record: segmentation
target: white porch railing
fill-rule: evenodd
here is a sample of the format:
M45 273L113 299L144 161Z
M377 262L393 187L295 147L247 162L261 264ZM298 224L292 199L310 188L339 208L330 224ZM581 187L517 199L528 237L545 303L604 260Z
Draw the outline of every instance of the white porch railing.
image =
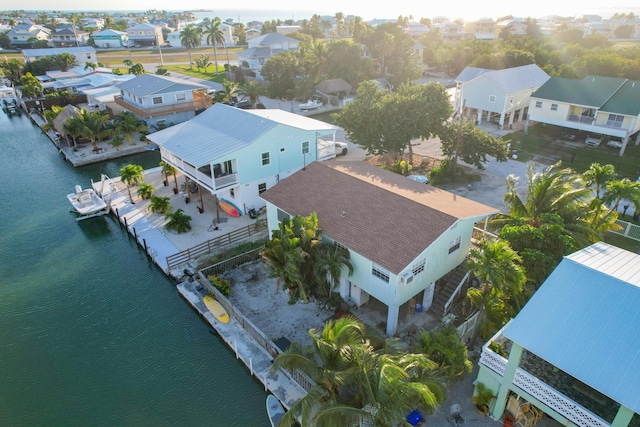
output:
M513 384L550 408L579 426L588 427L610 427L610 424L580 405L573 401L519 367L516 371ZM507 359L497 354L488 348L488 343L483 348L479 363L490 369L500 376L504 376L505 369L507 364Z
M617 219L615 222L618 225L622 227L622 230L612 231L610 232L617 234L639 241L640 241L640 226L634 224L629 222Z
M447 315L449 308L459 293L462 288L462 287L469 277L471 273L467 272L461 280L452 294L448 300L444 305L444 308L443 315Z
M214 179L215 185L215 189L220 189L237 183L238 181L238 177L237 173L232 173L227 175L219 177Z

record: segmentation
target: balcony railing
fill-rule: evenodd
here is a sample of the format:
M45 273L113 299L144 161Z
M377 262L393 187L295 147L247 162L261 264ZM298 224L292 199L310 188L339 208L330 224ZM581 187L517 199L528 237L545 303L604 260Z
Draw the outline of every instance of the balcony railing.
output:
M198 99L191 101L181 102L177 104L169 104L161 106L147 108L143 108L130 103L122 99L119 95L114 97L115 103L140 117L145 118L187 111L192 111L201 108L208 108L212 103L205 98Z
M592 125L595 121L595 117L582 116L580 115L570 114L567 119L568 121L575 122Z
M577 403L550 387L542 381L518 367L512 384L518 387L566 418L579 426L590 427L610 427L610 424ZM485 345L481 354L480 363L500 376L504 376L507 360L491 350Z
M233 185L238 183L238 180L237 173L232 173L227 175L215 178L214 181L216 189L220 189L228 186Z

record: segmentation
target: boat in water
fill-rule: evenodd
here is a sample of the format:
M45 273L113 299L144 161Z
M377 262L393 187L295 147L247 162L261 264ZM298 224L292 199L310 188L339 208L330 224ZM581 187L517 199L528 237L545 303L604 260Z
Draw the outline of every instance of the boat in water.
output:
M99 193L92 188L86 189L82 189L80 185L75 185L75 192L67 195L67 198L73 207L71 211L78 214L76 221L78 221L104 215L110 213L111 202L111 198L115 188L106 175L102 175L100 186ZM105 192L105 185L108 181L109 187Z
M18 97L16 92L14 88L7 85L3 83L0 83L0 103L4 112L8 114L12 114L19 113L18 106Z
M299 104L299 106L298 106L300 110L312 110L320 107L323 105L321 101L317 99L310 99L305 103Z

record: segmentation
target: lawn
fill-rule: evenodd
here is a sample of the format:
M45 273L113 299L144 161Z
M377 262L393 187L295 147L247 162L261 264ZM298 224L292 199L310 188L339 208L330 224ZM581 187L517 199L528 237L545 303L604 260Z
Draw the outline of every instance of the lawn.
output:
M582 143L586 134L578 135L575 142L565 142L560 139L562 128L538 124L529 128L528 135L521 132L515 132L504 137L505 140L511 140L512 147L518 151L518 159L525 162L534 158L539 161L545 161L552 163L562 160L563 164L581 173L588 169L592 163L613 164L620 176L636 179L640 176L640 147L629 143L622 158L618 154L619 150L607 146L604 142L598 148L587 147Z
M164 67L170 72L175 72L209 81L221 83L226 79L225 74L224 68L221 62L218 67L219 71L217 74L213 72L214 64L207 68L207 72L205 74L204 70L198 71L194 65L191 70L188 64L180 65L165 65Z

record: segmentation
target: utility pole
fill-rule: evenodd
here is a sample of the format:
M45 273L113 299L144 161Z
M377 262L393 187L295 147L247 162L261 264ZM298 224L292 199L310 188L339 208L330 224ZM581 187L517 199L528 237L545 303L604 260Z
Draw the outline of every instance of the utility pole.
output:
M162 66L164 65L163 60L162 52L161 47L161 43L159 42L157 32L156 35L156 42L158 45L160 56L160 61Z

